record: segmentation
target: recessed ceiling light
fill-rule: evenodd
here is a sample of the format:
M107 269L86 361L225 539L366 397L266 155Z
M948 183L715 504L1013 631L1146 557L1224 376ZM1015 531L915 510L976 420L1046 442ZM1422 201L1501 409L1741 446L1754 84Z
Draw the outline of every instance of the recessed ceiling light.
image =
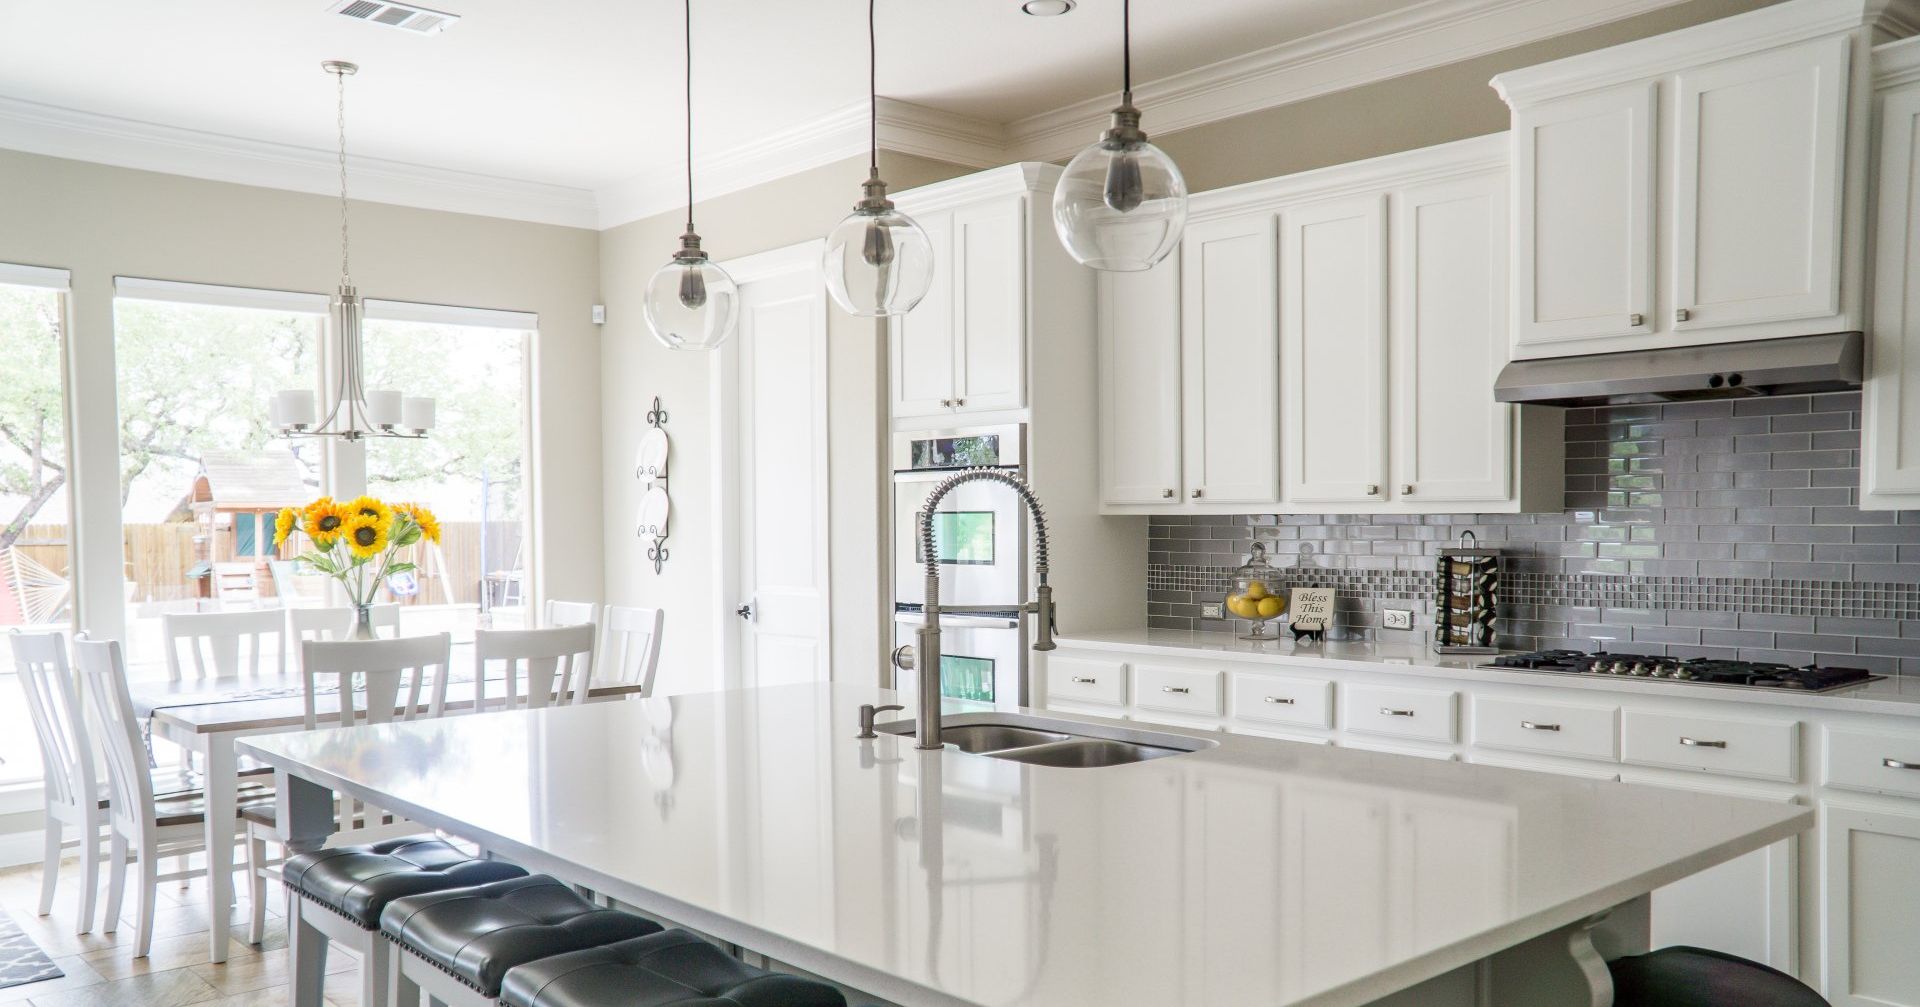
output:
M1076 4L1075 0L1027 0L1022 5L1021 10L1028 15L1043 17L1050 17L1062 15L1075 9Z

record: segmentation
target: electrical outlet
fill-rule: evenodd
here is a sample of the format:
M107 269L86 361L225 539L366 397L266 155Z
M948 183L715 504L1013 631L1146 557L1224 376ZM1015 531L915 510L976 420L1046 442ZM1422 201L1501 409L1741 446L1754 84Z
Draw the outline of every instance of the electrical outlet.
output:
M1218 619L1223 618L1222 603L1214 602L1216 603L1203 603L1201 606L1201 617L1208 619Z
M1396 630L1412 630L1413 613L1409 610L1393 609L1383 609L1383 620L1384 628Z

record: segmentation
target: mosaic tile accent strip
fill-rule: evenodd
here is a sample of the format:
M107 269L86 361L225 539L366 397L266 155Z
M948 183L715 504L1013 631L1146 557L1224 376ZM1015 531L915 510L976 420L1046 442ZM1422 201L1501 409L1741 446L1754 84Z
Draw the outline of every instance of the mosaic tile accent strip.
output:
M1350 638L1380 634L1380 608L1413 609L1417 637L1430 631L1435 557L1467 531L1505 553L1499 642L1510 647L1590 646L1597 637L1619 651L1843 664L1889 673L1920 674L1920 512L1866 512L1858 509L1859 394L1837 393L1752 400L1576 409L1567 413L1567 510L1558 514L1169 516L1150 519L1148 616L1151 627L1228 631L1230 621L1200 618L1200 605L1218 600L1253 540L1265 542L1286 586L1325 586L1339 591L1335 631Z

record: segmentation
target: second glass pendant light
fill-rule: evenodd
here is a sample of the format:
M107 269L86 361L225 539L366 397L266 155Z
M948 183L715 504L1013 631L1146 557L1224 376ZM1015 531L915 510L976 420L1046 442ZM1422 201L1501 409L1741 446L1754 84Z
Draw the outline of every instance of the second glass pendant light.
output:
M686 34L686 139L688 212L686 230L673 257L652 276L647 285L643 304L645 317L656 338L671 349L714 349L723 343L732 333L738 310L738 288L732 278L704 252L693 222L691 87L692 83L691 0L685 0Z
M870 174L863 186L863 197L849 214L828 234L822 262L829 293L845 311L860 317L883 317L906 314L925 296L931 284L934 251L928 233L909 216L899 211L887 197L887 185L880 177L877 164L877 74L875 40L875 0L869 0Z

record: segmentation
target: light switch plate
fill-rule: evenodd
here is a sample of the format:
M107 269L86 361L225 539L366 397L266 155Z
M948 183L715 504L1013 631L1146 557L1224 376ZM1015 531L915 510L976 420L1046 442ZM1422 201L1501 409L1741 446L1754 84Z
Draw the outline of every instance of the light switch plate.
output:
M1215 603L1203 603L1201 607L1201 617L1209 619L1219 619L1223 617L1222 604L1215 601Z
M1402 630L1412 630L1412 610L1390 609L1383 609L1383 624L1385 629Z

